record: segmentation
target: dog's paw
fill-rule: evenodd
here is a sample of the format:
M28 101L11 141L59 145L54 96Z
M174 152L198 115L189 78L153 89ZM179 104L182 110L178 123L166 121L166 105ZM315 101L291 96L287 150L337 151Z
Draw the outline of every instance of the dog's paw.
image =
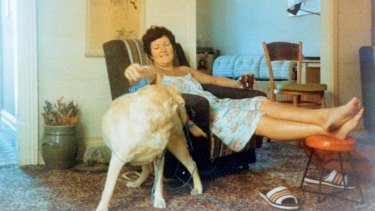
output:
M202 194L203 191L202 188L193 188L191 192L191 195L198 195Z
M166 203L163 197L161 196L156 196L156 194L154 199L153 206L153 207L158 208L166 208Z
M140 186L142 184L136 181L128 181L126 184L127 187L132 188L136 188Z

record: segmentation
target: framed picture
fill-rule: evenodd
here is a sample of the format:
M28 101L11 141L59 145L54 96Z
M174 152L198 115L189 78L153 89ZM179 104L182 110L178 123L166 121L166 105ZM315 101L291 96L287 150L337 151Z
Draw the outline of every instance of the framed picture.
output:
M292 17L304 15L311 15L311 11L313 13L319 13L320 11L320 0L288 0L288 8L292 8L293 6L298 4L301 3L301 7L297 14L295 15L288 13L290 17ZM309 11L310 12L305 12L305 11Z
M85 55L88 57L100 57L104 56L102 46L104 42L114 39L139 39L144 30L145 0L86 0L86 48Z

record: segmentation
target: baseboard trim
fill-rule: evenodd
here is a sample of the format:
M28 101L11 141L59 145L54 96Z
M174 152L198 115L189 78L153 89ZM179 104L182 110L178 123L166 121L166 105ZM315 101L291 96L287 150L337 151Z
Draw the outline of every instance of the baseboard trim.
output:
M17 122L16 117L11 114L5 110L3 109L2 109L0 114L1 118L0 116L1 122L0 120L1 125L0 125L2 130L4 130L12 135L16 136L17 127L16 126Z

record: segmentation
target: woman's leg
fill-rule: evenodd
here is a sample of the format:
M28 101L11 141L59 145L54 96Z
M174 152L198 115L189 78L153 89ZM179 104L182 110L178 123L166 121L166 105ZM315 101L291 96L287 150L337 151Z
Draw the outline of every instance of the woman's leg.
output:
M279 140L291 140L302 139L312 135L324 135L329 136L340 139L345 139L350 132L357 126L361 118L363 113L363 109L361 109L354 117L344 123L339 129L329 132L320 126L319 125L285 120L272 118L267 116L263 116L260 121L255 132L257 135L264 136L274 139Z
M306 123L310 124L314 124L320 126L324 129L328 131L332 131L338 128L358 113L362 107L361 103L358 99L354 97L346 104L342 106L333 108L319 109L311 109L296 107L290 104L282 103L269 100L265 100L262 104L259 110L265 113L268 117L296 122Z

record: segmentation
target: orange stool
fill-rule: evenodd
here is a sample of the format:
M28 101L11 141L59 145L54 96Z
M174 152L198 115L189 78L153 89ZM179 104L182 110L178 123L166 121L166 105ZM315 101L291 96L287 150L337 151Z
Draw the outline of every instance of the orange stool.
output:
M311 136L305 139L305 145L312 149L309 158L301 183L300 188L304 191L310 192L318 194L318 203L322 202L324 198L321 199L321 195L328 195L337 197L343 199L354 201L354 200L338 196L338 194L351 189L358 189L360 196L360 201L355 201L360 203L364 202L363 196L361 188L359 184L358 177L356 173L350 153L354 149L356 145L356 140L352 139L341 140L326 136ZM325 171L324 167L326 162L325 160L325 156L327 152L334 152L338 154L339 161L340 165L341 172L334 170L329 175L324 178L323 179L323 175ZM315 179L311 179L306 177L313 155L314 153L320 160L320 176ZM348 183L349 173L344 170L343 164L342 153L346 153L347 153L351 171L350 178L356 178L355 186L350 187ZM305 182L319 185L319 191L310 191L303 188ZM322 185L326 185L332 187L340 189L342 191L322 192ZM316 155L317 151L321 152L322 158Z

